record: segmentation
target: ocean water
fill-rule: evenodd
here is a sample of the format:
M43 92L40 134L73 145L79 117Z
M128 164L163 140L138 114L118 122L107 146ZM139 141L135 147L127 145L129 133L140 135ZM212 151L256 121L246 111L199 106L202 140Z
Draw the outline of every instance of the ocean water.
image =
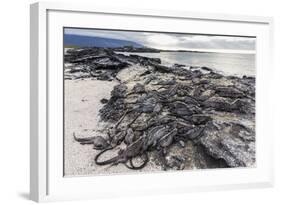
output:
M156 58L160 58L163 65L171 66L176 63L181 64L188 66L200 66L200 67L204 66L209 67L216 71L226 75L230 75L241 76L245 75L250 76L255 76L256 72L255 65L255 54L220 53L204 52L171 52L149 53L138 53L118 52L126 55L133 54L147 57Z

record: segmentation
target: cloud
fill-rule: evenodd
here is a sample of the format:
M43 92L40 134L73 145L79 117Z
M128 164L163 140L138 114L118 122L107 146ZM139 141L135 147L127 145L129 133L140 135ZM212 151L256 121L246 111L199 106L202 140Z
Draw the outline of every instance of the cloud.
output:
M171 49L169 50L178 49L198 49L205 50L209 49L220 50L236 50L251 51L255 51L255 38L251 37L220 36L209 35L183 34L162 33L150 32L118 31L108 30L88 29L84 29L66 28L65 31L66 34L72 34L88 36L92 36L108 38L120 39L125 40L134 41L148 47L151 47L161 49Z
M153 47L160 47L162 46L167 47L171 46L170 47L181 44L180 39L170 35L164 34L152 34L147 36L144 43Z

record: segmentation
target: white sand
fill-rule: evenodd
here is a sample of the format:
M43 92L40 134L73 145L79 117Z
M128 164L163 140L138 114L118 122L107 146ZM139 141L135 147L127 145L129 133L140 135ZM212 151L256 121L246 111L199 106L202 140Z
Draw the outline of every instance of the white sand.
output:
M115 166L99 166L94 163L94 158L99 151L93 149L93 145L82 145L73 139L73 132L78 133L82 133L86 131L90 133L92 132L88 130L96 130L99 126L99 110L103 105L99 102L103 98L109 99L111 90L118 82L110 82L86 79L84 80L65 80L65 127L64 150L64 172L65 176L76 176L89 175L104 174L117 173L136 172L138 171L130 170L122 164ZM153 162L149 162L145 168L140 171L144 171L161 170ZM110 156L114 156L113 152Z

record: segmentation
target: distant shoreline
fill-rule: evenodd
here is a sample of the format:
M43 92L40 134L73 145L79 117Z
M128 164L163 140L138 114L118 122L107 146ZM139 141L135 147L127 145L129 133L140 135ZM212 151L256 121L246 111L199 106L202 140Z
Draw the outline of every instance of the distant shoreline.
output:
M207 50L203 49L199 49L181 50L169 50L163 49L145 48L130 47L124 46L126 47L122 47L112 48L108 47L107 49L110 49L114 51L123 52L142 53L151 53L170 52L178 52L197 53L221 53L238 54L242 54L255 55L256 53L255 51L243 50L230 50L222 49L224 50L214 49L209 49ZM81 47L73 45L65 45L64 48L82 48L80 49L89 48L96 48L94 47Z

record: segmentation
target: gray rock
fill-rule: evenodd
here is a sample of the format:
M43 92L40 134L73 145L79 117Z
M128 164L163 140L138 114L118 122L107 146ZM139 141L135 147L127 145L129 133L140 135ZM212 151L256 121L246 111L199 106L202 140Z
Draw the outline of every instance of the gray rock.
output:
M140 93L144 93L145 91L145 86L139 83L138 83L133 87L132 92L132 93L136 93L139 94Z
M248 141L241 137L242 133L249 133L250 128L247 128L243 125L237 127L237 123L222 123L218 124L214 123L209 123L205 128L203 136L199 140L200 144L205 148L208 154L217 159L222 159L226 162L228 166L233 167L251 167L255 165L255 141ZM254 129L250 132L254 135ZM241 135L236 135L238 131Z
M166 164L169 168L177 170L183 170L185 167L185 158L183 156L177 155L168 155L165 157L166 163Z
M122 98L126 97L127 89L128 89L126 85L124 84L118 84L120 85L116 85L111 93L112 97L117 98Z
M222 97L235 98L241 98L245 96L244 93L235 88L231 87L217 87L215 91L218 95Z

